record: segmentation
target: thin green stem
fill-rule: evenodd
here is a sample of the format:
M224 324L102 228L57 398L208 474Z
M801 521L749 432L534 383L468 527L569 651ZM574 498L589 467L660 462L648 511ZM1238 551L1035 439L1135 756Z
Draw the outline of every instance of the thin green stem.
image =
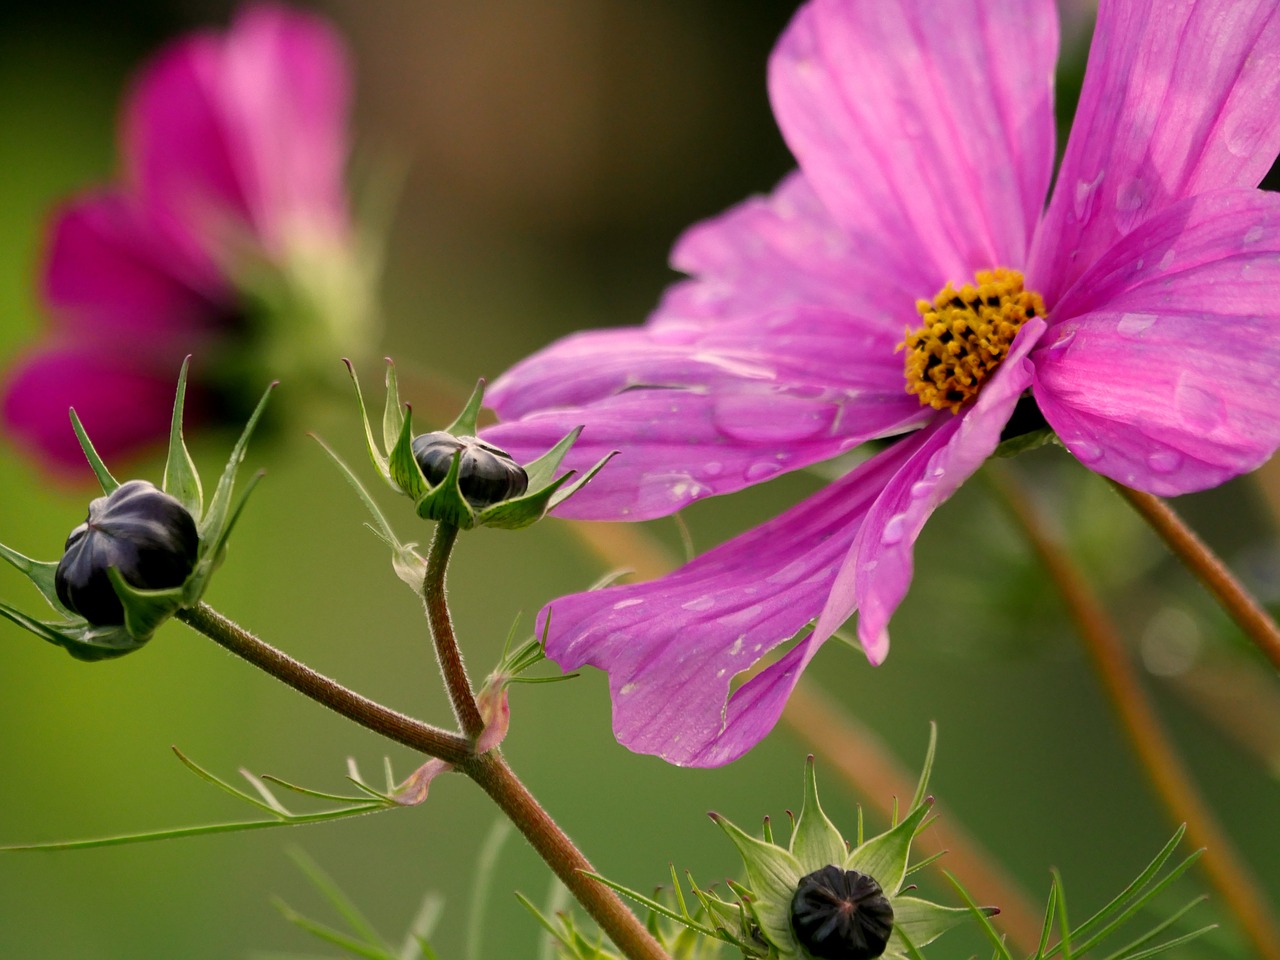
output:
M437 659L456 718L463 731L473 744L484 731L485 724L476 701L456 638L447 604L445 579L449 559L460 529L455 525L444 521L438 521L429 551L426 569L421 591Z
M1186 836L1193 844L1207 849L1201 862L1209 878L1261 959L1280 960L1280 929L1268 903L1258 894L1262 888L1205 802L1167 735L1129 660L1117 628L1070 558L1046 531L1034 506L1008 472L989 463L986 472L1012 516L1055 584L1079 632L1105 690L1157 795L1175 820L1186 824Z
M506 814L594 920L619 949L631 960L670 960L669 956L641 922L612 890L585 874L596 872L591 864L529 792L508 766L497 749L459 764L458 769L477 783Z
M426 754L453 763L459 763L472 755L471 744L467 739L399 713L352 691L260 640L204 603L200 603L195 608L179 611L177 618L226 649L306 696L376 733Z
M1216 554L1188 527L1168 504L1154 495L1138 491L1112 481L1112 485L1161 538L1169 548L1200 581L1276 669L1280 669L1280 627L1243 586Z

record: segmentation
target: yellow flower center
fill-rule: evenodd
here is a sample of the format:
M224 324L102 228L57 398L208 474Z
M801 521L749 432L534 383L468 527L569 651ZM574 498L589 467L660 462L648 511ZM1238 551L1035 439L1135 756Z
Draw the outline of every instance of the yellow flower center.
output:
M1023 322L1032 317L1044 315L1045 309L1040 295L1023 289L1023 276L1015 270L999 268L976 273L976 284L966 284L957 290L949 282L932 301L919 300L916 307L923 318L922 327L908 334L898 350L905 350L906 392L918 394L921 404L957 413L977 396L982 385L1002 362Z

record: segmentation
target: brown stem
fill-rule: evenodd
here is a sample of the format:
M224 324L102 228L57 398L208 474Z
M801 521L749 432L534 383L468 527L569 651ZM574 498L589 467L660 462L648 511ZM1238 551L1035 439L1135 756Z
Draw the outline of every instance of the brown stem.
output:
M1001 493L1005 505L1053 580L1083 640L1104 688L1158 796L1175 821L1185 822L1188 841L1207 850L1201 861L1210 881L1255 948L1257 957L1280 960L1280 930L1268 904L1257 892L1263 889L1242 859L1206 804L1167 736L1126 654L1120 635L1102 606L1071 560L1046 532L1033 505L1009 475L989 464L987 473Z
M374 732L426 754L453 763L459 763L472 755L471 744L467 739L391 710L344 687L260 640L204 603L178 612L176 617L229 651L308 697Z
M445 582L448 560L459 531L456 525L440 520L436 526L429 553L422 588L422 594L436 655L456 718L467 737L474 743L484 731L484 722L478 707L457 642L447 604Z
M1280 628L1234 576L1217 555L1188 527L1168 504L1154 495L1138 491L1112 481L1112 485L1146 521L1180 560L1203 584L1238 625L1270 661L1274 668L1280 669Z
M833 766L853 791L863 796L885 816L894 815L894 798L910 798L916 787L915 778L892 755L876 735L841 708L813 684L802 680L793 690L782 718L794 733L806 740L825 763ZM937 804L933 807L934 824L915 843L926 856L946 850L946 869L960 878L978 903L991 903L1000 906L999 926L1019 950L1031 955L1037 950L1042 928L1042 915L1013 878L952 819Z
M640 921L612 890L585 874L595 872L593 867L528 791L507 765L497 749L459 764L458 769L477 783L505 813L616 946L631 960L670 960L668 955Z

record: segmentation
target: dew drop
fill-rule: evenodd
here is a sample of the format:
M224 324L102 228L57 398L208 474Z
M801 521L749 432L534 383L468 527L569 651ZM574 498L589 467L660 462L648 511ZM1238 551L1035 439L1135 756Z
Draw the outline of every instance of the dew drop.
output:
M935 483L927 481L918 481L911 486L910 495L913 499L923 499L929 496L936 487Z
M1157 266L1160 272L1165 272L1171 267L1176 257L1176 251L1170 247L1162 256Z
M1150 314L1125 313L1120 317L1116 328L1118 333L1127 337L1138 337L1156 322L1157 317Z
M1265 233L1264 227L1260 225L1254 225L1243 235L1243 244L1252 244L1256 243L1262 239Z
M1227 415L1225 403L1219 395L1198 385L1189 376L1182 376L1174 390L1174 409L1190 428L1205 432L1209 432L1219 427L1225 420Z
M1084 222L1090 219L1097 190L1102 181L1104 173L1100 171L1090 182L1083 179L1078 180L1076 184L1073 198L1074 204L1074 211L1077 221Z
M722 473L724 468L722 463L713 461L703 465L702 471L706 477L714 477L718 476Z
M1069 450L1083 463L1094 463L1103 458L1103 451L1101 447L1091 441L1080 439L1068 444Z
M881 535L881 543L885 546L892 546L901 542L904 537L907 517L903 514L895 514L886 522Z
M777 463L767 462L757 462L749 466L744 473L745 480L750 483L759 483L780 473L782 468Z
M1180 467L1183 461L1182 455L1174 450L1165 449L1153 452L1147 458L1147 465L1154 472L1164 474L1172 473Z
M682 604L682 609L693 611L704 611L709 609L715 605L715 598L709 594Z
M644 603L644 598L638 597L634 597L619 601L613 605L613 610L620 610Z
M1052 360L1060 360L1066 355L1077 335L1075 330L1066 330L1060 334L1057 340L1046 349L1046 358Z

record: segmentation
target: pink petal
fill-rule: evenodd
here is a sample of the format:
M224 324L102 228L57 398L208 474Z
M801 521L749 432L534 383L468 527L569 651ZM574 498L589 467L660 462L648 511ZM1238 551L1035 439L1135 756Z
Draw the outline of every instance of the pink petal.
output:
M192 339L230 320L232 293L205 259L191 255L156 223L145 222L139 210L119 193L106 192L79 199L62 209L53 220L44 276L44 296L58 323L81 336L143 337L186 342L189 350Z
M339 232L346 227L342 174L347 151L346 118L350 98L345 51L331 28L313 15L265 4L243 12L224 37L207 31L176 42L160 53L139 77L125 110L122 140L133 181L150 209L172 216L202 236L238 221L250 227L269 249L278 250L289 231L307 227Z
M621 743L638 752L657 754L674 763L700 765L722 764L744 753L770 730L816 642L810 637L729 697L731 681L775 647L799 633L820 610L840 562L849 549L866 509L905 460L904 445L898 443L779 517L724 544L660 580L568 596L552 602L541 616L549 616L548 653L566 671L588 664L607 670L614 707L614 732Z
M1030 274L1049 306L1119 238L1170 204L1188 196L1221 188L1257 185L1280 150L1280 12L1274 3L1245 3L1238 0L1117 0L1101 5L1078 111L1044 223L1036 238Z
M319 17L282 6L264 5L249 7L239 14L226 38L222 84L226 123L248 191L256 225L270 248L286 242L290 230L311 229L339 236L347 230L344 173L348 150L347 118L351 99L348 58L344 44L330 25Z
M1024 323L1007 358L982 390L973 406L956 415L940 414L933 425L903 443L911 456L888 482L867 515L842 566L814 631L819 640L827 638L857 609L859 639L873 665L882 662L888 651L888 622L907 592L913 573L913 548L926 521L992 454L1021 394L1032 382L1032 367L1026 358L1045 331L1045 323L1037 318Z
M787 176L769 196L751 198L720 215L688 228L672 252L672 266L693 278L669 287L650 324L680 328L718 320L733 321L800 307L828 307L880 327L898 343L904 326L916 325L915 301L936 292L899 274L880 236L849 234L836 223L798 170Z
M1066 446L1089 468L1125 484L1166 496L1210 487L1259 466L1280 444L1280 303L1280 196L1252 190L1229 190L1192 198L1165 209L1110 248L1063 298L1053 330L1035 355L1037 403Z
M99 454L108 464L167 438L180 355L164 368L139 368L129 350L99 344L82 353L79 346L32 354L12 368L3 389L3 420L7 431L52 469L83 480L92 476L69 422L68 409L74 407ZM188 395L188 426L200 418L203 398L197 384L190 385Z
M800 9L779 43L770 62L770 90L778 123L810 184L837 221L853 236L872 238L886 247L883 257L923 297L931 296L948 280L962 282L979 269L1021 265L1047 189L1053 158L1052 73L1057 51L1056 14L1051 0L880 0L862 3L815 0Z
M558 509L558 515L600 519L642 519L669 514L702 497L735 491L792 470L828 459L868 439L900 433L920 424L929 415L905 389L897 331L827 308L790 307L769 315L722 321L698 327L662 322L639 328L581 333L563 340L517 365L497 382L486 397L501 416L521 418L485 430L484 437L524 461L540 455L580 424L586 427L564 465L583 471L615 449L622 452L586 487Z
M222 41L216 33L206 30L171 43L147 63L137 77L126 100L122 119L121 146L129 182L155 216L166 216L190 224L214 209L251 223L250 198L240 169L241 159L236 156L225 127L219 87L222 80Z

